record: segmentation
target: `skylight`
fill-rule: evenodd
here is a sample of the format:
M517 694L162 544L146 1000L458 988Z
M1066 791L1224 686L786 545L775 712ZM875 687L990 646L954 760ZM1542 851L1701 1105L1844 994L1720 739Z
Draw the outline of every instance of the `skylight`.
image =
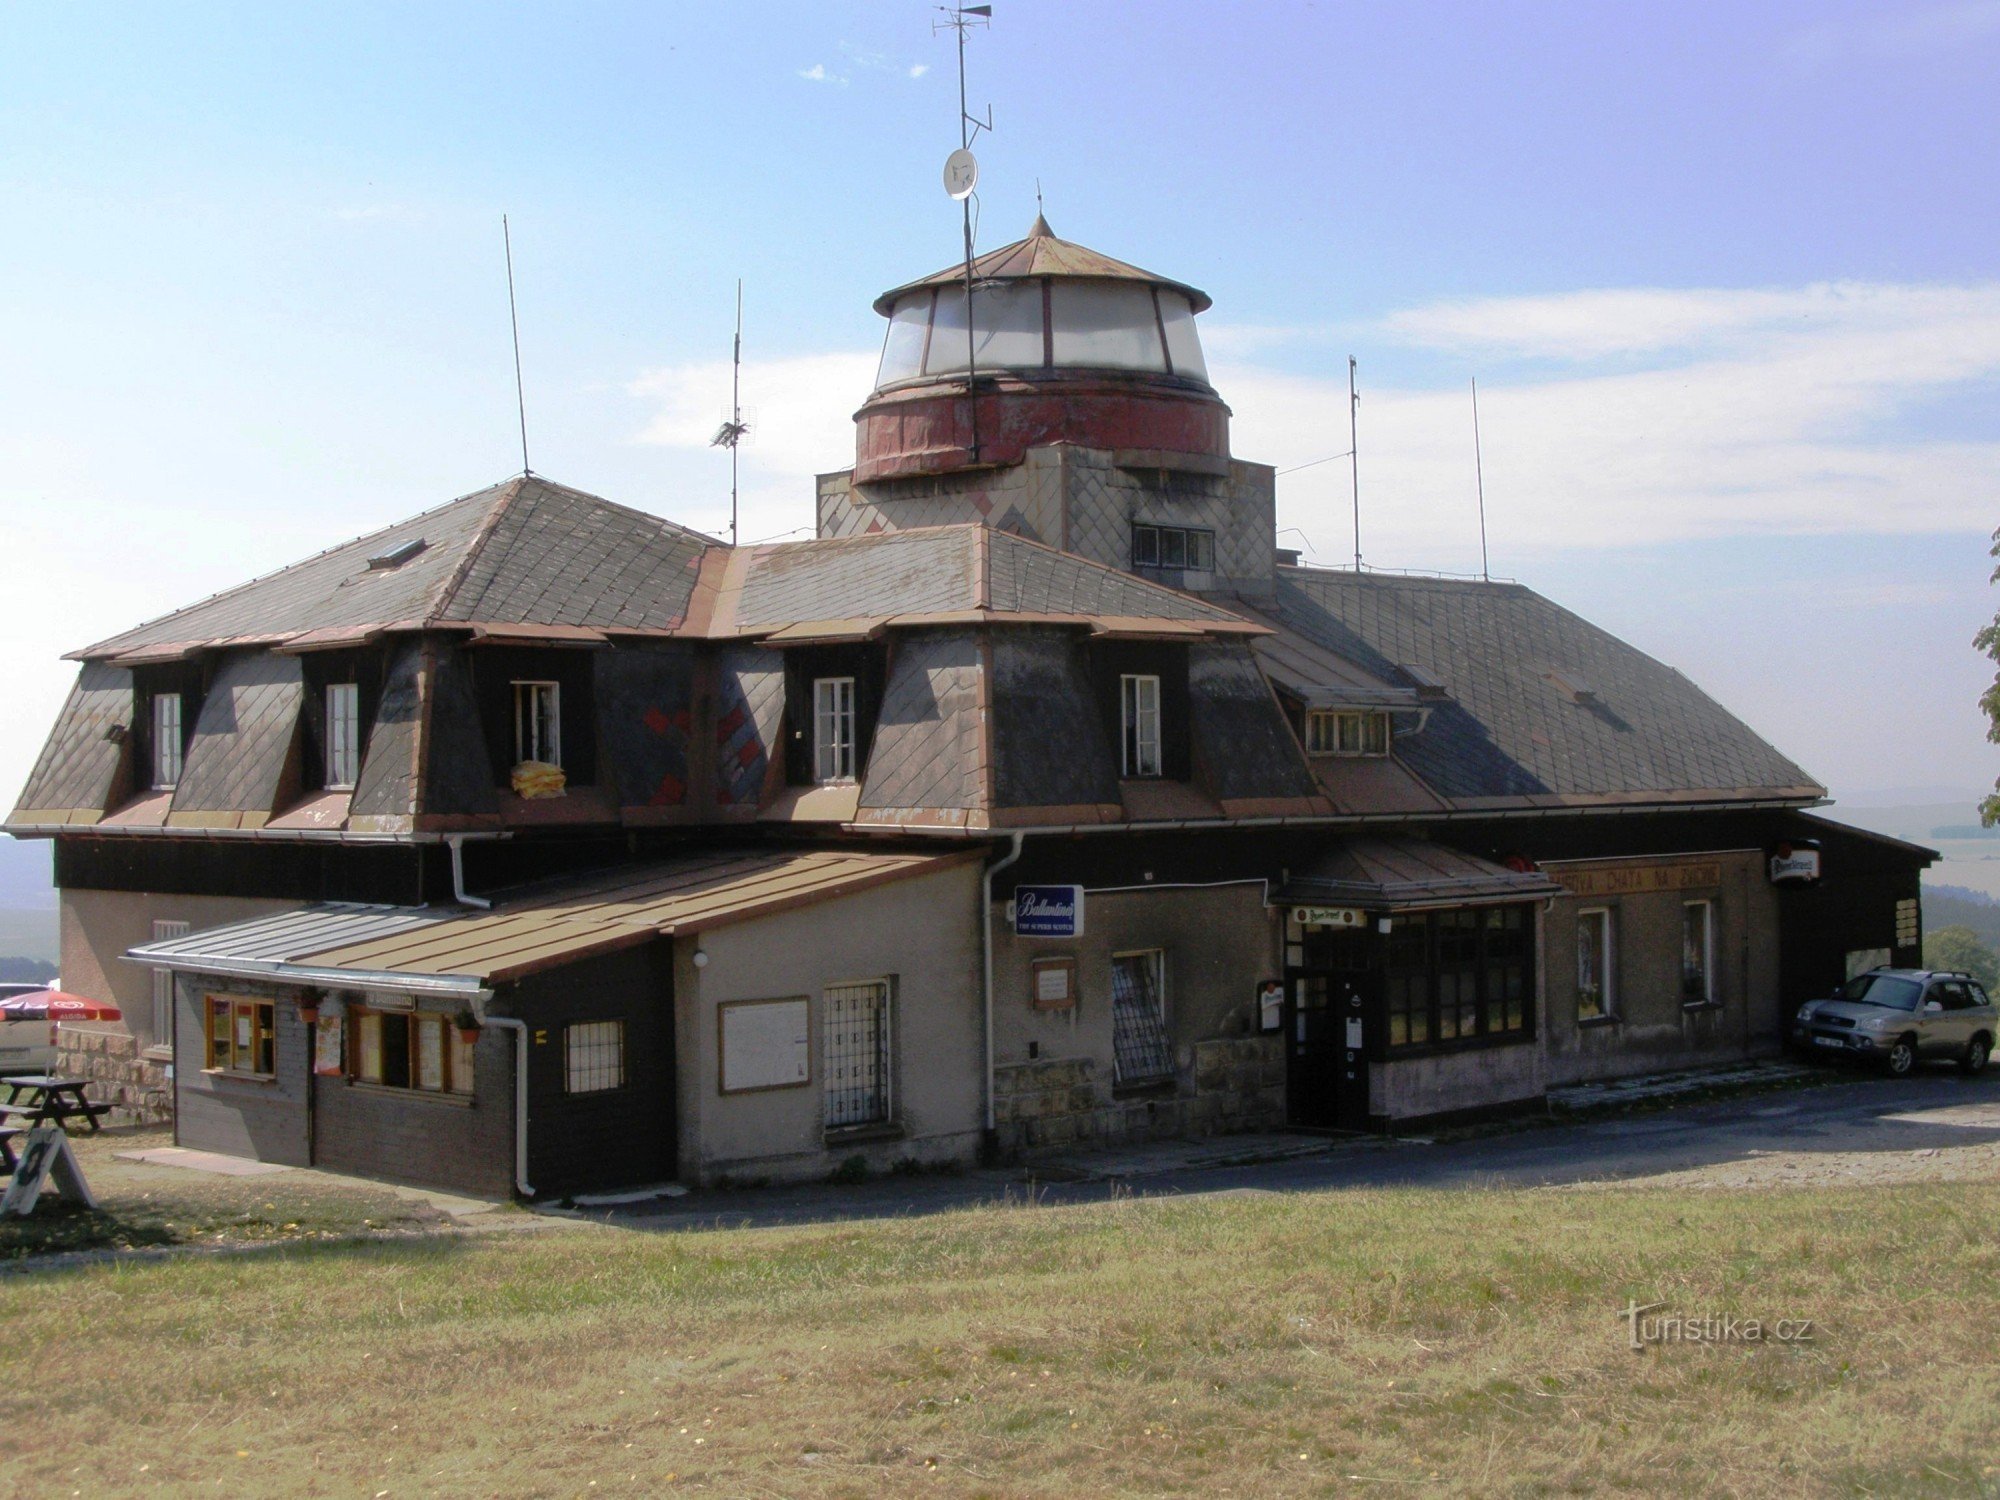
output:
M424 550L428 544L424 538L416 537L395 544L378 553L371 555L367 560L367 568L372 571L386 570L398 567Z

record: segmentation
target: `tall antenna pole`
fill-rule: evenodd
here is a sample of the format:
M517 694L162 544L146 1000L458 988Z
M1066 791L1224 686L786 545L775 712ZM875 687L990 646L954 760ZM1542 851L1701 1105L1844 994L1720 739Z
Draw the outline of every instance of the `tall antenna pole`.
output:
M731 423L740 436L742 425L740 399L741 338L742 332L742 280L737 280L736 319L732 358L732 406ZM738 443L733 441L729 444L731 455L731 515L730 538L732 547L738 543Z
M974 270L973 194L969 192L961 200L963 216L964 285L967 350L967 390L970 419L970 455L973 463L979 460L980 448L976 382L976 350L973 311ZM968 112L965 51L966 33L972 25L990 25L991 4L959 5L939 8L947 19L934 25L934 31L948 26L956 33L961 135L961 151L969 151L970 144L981 129L991 130L991 110L985 122L972 117Z
M740 381L742 326L742 282L739 277L736 292L736 319L732 358L732 403L730 416L722 423L711 440L711 446L722 446L729 449L731 456L731 498L730 543L732 547L737 544L739 523L738 494L738 447L748 428L742 417L740 402Z
M517 403L524 476L531 474L525 413L525 404L513 267L511 257L511 239L507 216L503 212L503 241L508 281L509 301L517 391Z
M1486 519L1483 494L1483 460L1481 450L1476 377L1471 378L1471 400L1475 442L1475 466L1479 516L1483 581L1490 582L1490 570L1488 560Z
M1360 542L1358 475L1358 411L1359 397L1357 380L1358 366L1356 359L1350 355L1350 449L1354 542L1354 568L1358 575L1362 570L1362 558Z

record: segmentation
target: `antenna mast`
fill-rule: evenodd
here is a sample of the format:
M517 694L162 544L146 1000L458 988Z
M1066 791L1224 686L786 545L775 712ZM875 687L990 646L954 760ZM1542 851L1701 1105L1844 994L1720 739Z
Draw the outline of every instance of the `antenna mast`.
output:
M977 463L980 451L976 382L975 333L973 315L974 255L973 200L978 171L969 149L980 130L992 131L991 107L984 121L971 116L968 112L965 57L966 31L976 25L990 26L991 4L957 5L939 8L945 19L933 23L934 32L948 27L956 33L961 135L961 147L947 165L947 188L962 205L967 356L967 390L970 419L970 459ZM961 192L954 184L954 170L962 162L966 175Z
M507 215L503 213L503 246L505 254L508 284L510 316L517 390L517 406L523 463L522 475L531 475L525 414L525 404L515 292L514 274L511 257L511 240Z
M1475 466L1480 528L1482 568L1482 581L1491 582L1488 559L1486 517L1483 494L1483 462L1481 450L1476 377L1471 378L1471 399L1475 444Z
M1358 411L1359 397L1357 379L1358 365L1354 356L1349 357L1350 387L1350 448L1354 546L1354 568L1358 575L1363 567L1360 541L1358 475Z
M732 405L730 417L720 426L710 445L727 447L731 455L731 499L730 544L736 546L738 539L738 448L741 440L748 430L748 424L743 421L740 402L741 336L742 332L742 280L738 278L736 292L736 318L732 357Z

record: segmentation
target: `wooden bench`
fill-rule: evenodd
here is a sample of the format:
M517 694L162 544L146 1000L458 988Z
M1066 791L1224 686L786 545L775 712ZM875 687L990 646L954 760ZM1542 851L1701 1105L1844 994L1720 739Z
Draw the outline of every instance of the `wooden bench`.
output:
M6 1175L11 1176L18 1165L12 1144L13 1140L25 1133L22 1129L15 1127L0 1127L0 1166L4 1166Z

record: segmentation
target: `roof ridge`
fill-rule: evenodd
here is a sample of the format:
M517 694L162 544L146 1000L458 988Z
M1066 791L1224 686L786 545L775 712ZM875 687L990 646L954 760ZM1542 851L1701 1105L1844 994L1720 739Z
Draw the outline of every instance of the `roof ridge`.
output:
M496 528L499 520L520 495L523 483L529 476L525 474L495 487L496 495L491 507L466 545L458 565L436 590L420 618L427 627L439 621Z

